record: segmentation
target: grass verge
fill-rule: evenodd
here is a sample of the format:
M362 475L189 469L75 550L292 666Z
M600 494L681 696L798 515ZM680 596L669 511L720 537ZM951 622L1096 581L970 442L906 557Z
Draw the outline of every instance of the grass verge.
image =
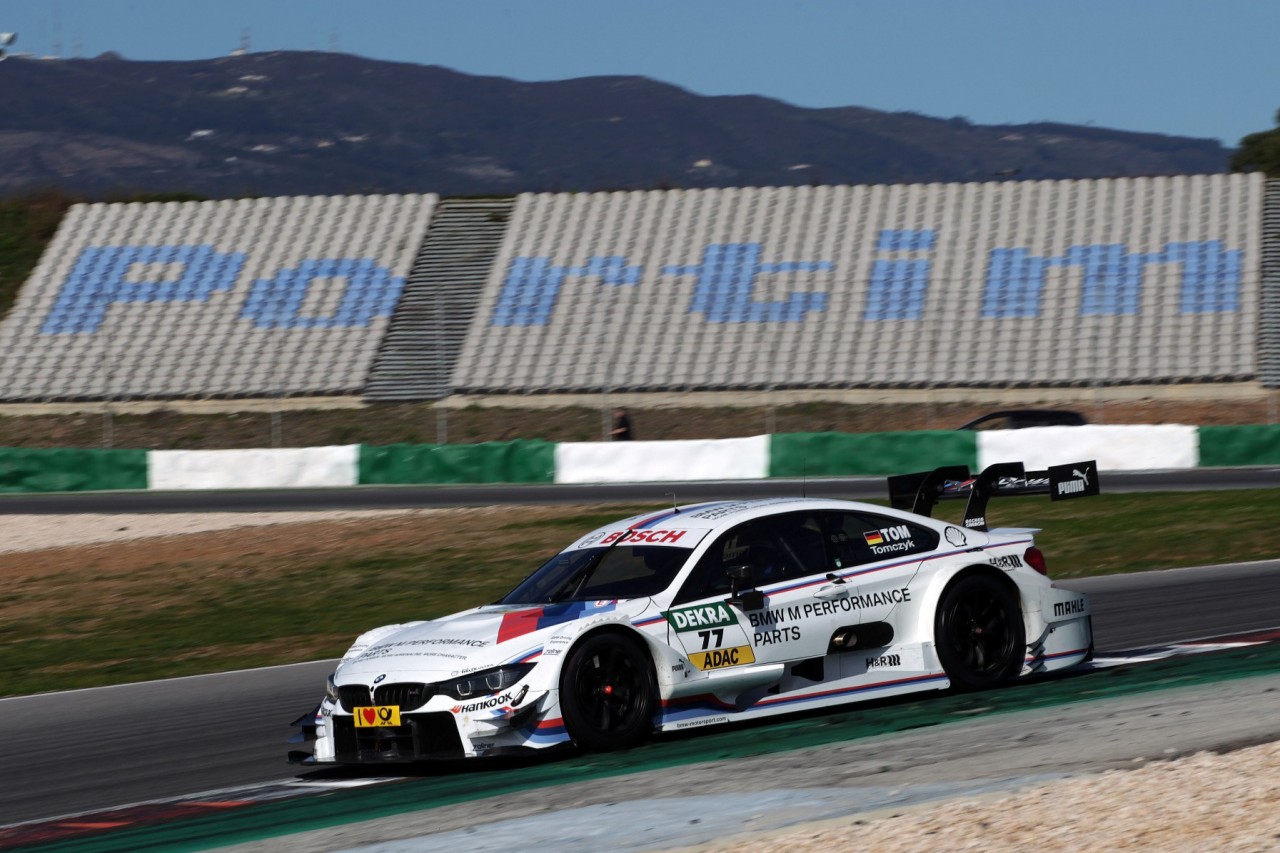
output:
M242 529L112 545L0 556L0 650L0 693L14 695L338 656L358 633L380 624L434 617L495 599L576 534L646 507L455 509L417 516L331 524L313 523L248 532ZM1041 497L993 501L991 524L1043 527L1037 542L1048 556L1051 576L1069 577L1280 557L1280 489L1198 493L1103 495L1094 499L1053 503ZM945 505L940 516L958 519L959 503Z

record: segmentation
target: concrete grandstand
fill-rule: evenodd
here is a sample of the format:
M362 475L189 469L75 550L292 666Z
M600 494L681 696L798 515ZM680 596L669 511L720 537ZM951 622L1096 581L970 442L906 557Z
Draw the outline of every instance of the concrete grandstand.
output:
M4 402L341 395L377 400L427 400L453 395L695 390L1107 386L1199 382L1251 382L1280 387L1280 189L1253 174L1096 180L520 195L513 199L468 200L418 196L369 196L75 206L0 327L0 399Z

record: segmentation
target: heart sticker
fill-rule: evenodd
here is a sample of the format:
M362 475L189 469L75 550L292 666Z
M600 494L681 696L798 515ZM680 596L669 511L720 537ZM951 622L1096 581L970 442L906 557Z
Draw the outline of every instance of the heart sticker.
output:
M373 708L364 708L362 711L363 716L367 724L372 725L374 722L377 714Z

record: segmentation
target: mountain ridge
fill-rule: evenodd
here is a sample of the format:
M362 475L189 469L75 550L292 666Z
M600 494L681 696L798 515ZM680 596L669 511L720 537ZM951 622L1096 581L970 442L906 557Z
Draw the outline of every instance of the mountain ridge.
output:
M1088 178L1225 172L1231 151L1216 141L1048 122L1020 125L990 125L854 106L806 108L758 95L703 96L652 78L619 75L536 82L332 53L283 51L204 60L135 62L112 55L88 60L12 59L0 63L0 88L8 101L0 116L0 195L51 186L96 197L113 192L193 192L208 196L428 192L450 195L725 186L767 186Z

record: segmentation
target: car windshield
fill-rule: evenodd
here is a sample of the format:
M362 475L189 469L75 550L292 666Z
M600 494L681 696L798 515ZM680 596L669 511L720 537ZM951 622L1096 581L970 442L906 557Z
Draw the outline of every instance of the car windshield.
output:
M670 586L677 573L691 552L684 548L647 545L621 546L581 549L563 552L554 556L497 603L502 604L536 604L569 601L636 598L655 595Z

